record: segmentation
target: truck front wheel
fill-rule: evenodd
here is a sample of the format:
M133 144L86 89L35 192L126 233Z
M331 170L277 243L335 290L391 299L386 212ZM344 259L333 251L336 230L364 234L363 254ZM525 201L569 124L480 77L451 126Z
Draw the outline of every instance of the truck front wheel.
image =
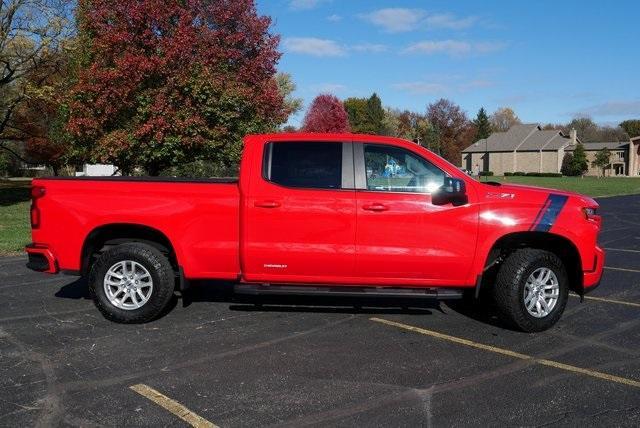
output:
M89 278L89 284L91 295L96 306L107 319L121 323L141 323L153 320L165 309L172 298L175 284L174 272L167 258L159 251L150 245L139 243L128 243L116 246L102 253L92 267Z
M494 299L503 320L512 326L526 332L537 332L546 330L553 326L560 318L565 308L568 297L568 276L562 261L554 254L547 251L535 249L519 249L509 255L499 270L494 290Z

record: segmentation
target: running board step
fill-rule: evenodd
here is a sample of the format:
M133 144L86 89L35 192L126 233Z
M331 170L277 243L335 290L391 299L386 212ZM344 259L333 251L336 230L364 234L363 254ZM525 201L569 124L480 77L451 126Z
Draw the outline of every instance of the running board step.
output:
M401 288L379 287L313 286L277 285L263 284L234 284L234 292L239 294L258 295L314 295L318 296L381 297L422 298L439 299L459 299L463 297L464 289L452 288Z

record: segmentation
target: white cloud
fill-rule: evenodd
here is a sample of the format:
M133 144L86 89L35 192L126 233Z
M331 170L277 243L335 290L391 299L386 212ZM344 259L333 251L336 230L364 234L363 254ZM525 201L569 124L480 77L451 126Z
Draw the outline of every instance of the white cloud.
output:
M450 56L457 57L479 54L485 54L503 49L507 45L499 42L472 42L453 40L448 40L437 41L429 40L419 42L411 45L404 49L403 53L411 53L434 54L442 53Z
M486 79L475 79L466 81L460 76L441 76L439 77L429 78L425 80L408 82L397 83L391 86L395 89L407 92L416 95L439 95L455 93L463 93L471 91L475 89L480 89L494 86L494 82Z
M458 18L454 15L447 13L443 14L439 14L429 15L425 20L427 27L436 28L442 28L454 30L459 30L471 27L478 20L477 17L472 16L463 18Z
M327 17L327 19L328 21L333 22L338 22L342 20L344 18L340 15L336 14L333 14Z
M388 46L382 44L378 44L365 43L361 44L358 44L351 47L350 49L357 52L379 53L388 51Z
M386 31L392 33L410 31L416 29L425 15L425 12L419 9L395 8L384 8L365 14L360 15L361 18L377 26L381 27Z
M312 91L319 93L327 93L336 94L344 91L348 88L345 85L336 83L323 83L321 84L313 85L310 87Z
M394 84L391 86L396 89L412 93L412 94L429 95L435 95L442 94L448 91L449 88L445 85L441 83L427 82L418 81L414 82L406 82Z
M308 10L313 9L320 4L328 0L289 0L289 8L295 10Z
M361 18L377 26L381 27L384 31L392 33L413 31L419 28L432 29L440 29L461 30L473 26L478 20L476 16L458 17L450 13L436 13L432 14L422 9L396 8L385 8L372 11L372 12L360 15Z
M593 105L574 113L574 115L581 116L581 115L606 116L640 116L640 100L614 100Z
M308 37L293 37L284 39L283 44L284 48L287 52L310 55L318 57L336 57L346 55L346 49L333 40Z

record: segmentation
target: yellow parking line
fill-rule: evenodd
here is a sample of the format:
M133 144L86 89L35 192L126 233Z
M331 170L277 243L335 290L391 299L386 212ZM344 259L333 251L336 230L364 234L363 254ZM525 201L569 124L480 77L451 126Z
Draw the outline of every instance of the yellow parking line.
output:
M635 387L640 389L640 382L635 380L630 379L565 364L550 360L540 359L524 354L497 347L476 342L466 339L453 336L389 320L374 317L369 320L376 322L425 335L474 348L508 356L519 359L531 361L538 364L576 373L600 379Z
M188 409L184 406L176 401L169 398L158 391L144 384L137 384L129 387L129 388L162 407L175 415L192 426L198 428L217 428L217 426Z
M623 301L604 298L588 296L584 296L584 299L603 302L617 304L635 307L640 307L640 303L629 302ZM580 297L579 295L571 294L571 296L576 297Z
M604 266L604 269L611 270L619 271L632 272L640 273L640 270L623 268L615 267Z

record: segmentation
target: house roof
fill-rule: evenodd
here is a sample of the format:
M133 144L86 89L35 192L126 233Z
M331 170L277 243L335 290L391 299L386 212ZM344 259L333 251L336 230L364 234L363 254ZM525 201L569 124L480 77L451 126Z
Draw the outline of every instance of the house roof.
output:
M537 151L542 150L557 150L570 144L570 139L558 130L542 130L538 124L522 124L512 126L507 132L496 132L486 139L482 139L463 150L463 153L484 152Z
M630 144L627 142L588 142L583 144L586 151L597 151L606 148L610 150L624 150ZM573 151L575 149L575 145L569 145L565 150L569 151Z

